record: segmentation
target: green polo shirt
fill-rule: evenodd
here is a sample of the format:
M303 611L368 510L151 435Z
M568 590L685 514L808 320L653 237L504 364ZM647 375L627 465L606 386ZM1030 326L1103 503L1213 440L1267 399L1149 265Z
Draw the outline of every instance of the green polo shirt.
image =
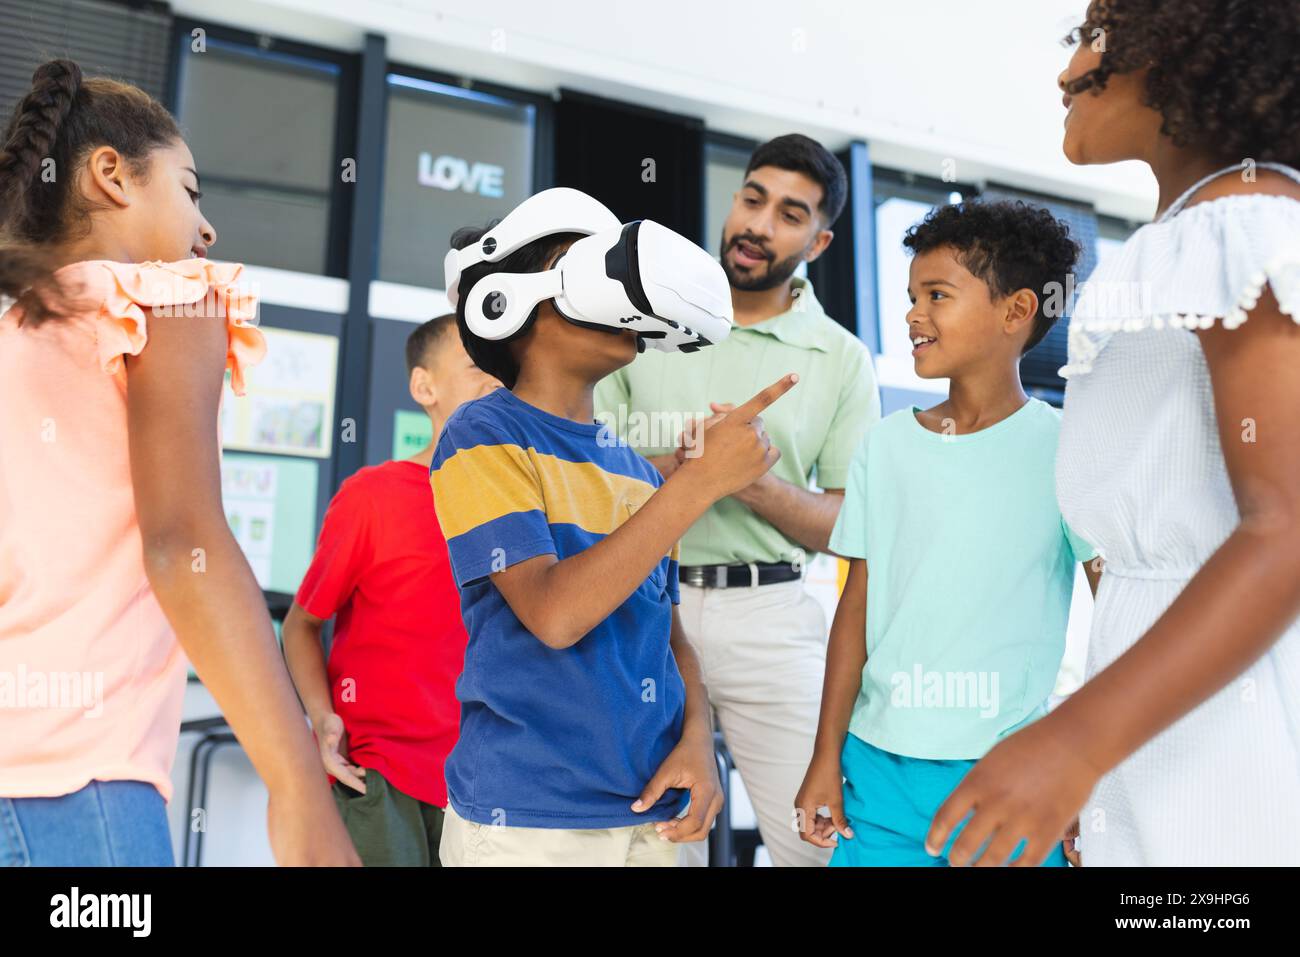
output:
M595 393L595 414L644 456L671 453L689 417L711 415L710 402L740 404L787 373L796 372L800 381L762 415L766 430L783 455L772 470L777 477L804 488L814 479L822 489L844 489L854 453L868 428L880 418L880 398L869 351L858 338L825 314L808 281L795 278L792 309L751 326L735 325L726 340L689 354L648 350L628 365L598 383ZM800 546L732 497L721 499L687 532L680 544L681 565L702 565L792 561Z

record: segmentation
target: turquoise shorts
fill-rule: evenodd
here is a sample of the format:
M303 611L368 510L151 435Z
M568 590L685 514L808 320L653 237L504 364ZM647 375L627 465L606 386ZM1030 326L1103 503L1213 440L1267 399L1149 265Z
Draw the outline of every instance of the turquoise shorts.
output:
M844 811L855 836L851 840L840 835L829 866L950 866L947 855L961 828L956 828L939 858L928 855L923 846L935 812L977 761L971 760L931 760L898 755L876 748L851 733L846 735L842 756ZM1059 843L1042 866L1070 866ZM1020 855L1020 846L1011 859Z

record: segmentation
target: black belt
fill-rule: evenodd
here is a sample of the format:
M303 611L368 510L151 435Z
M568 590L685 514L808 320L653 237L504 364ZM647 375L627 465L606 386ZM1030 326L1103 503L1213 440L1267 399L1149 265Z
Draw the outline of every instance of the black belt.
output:
M710 588L747 587L792 581L802 577L802 569L789 562L774 563L759 563L732 565L679 566L679 580L682 584Z

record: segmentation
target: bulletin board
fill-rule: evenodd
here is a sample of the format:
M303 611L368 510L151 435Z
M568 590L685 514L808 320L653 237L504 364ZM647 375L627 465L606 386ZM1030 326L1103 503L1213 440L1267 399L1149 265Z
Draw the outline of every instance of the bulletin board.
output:
M267 345L266 358L246 372L246 395L238 402L223 401L221 425L223 446L228 449L256 452L268 452L325 459L331 456L338 352L338 340L336 336L269 327L262 329Z
M315 544L318 477L316 463L282 456L267 456L228 452L223 455L221 467L224 510L233 533L249 562L261 588L269 591L296 592L313 554Z
M393 459L401 459L408 458L422 451L433 439L431 419L423 411L415 412L405 409L398 409L394 414Z
M223 398L223 498L228 518L237 516L242 525L236 533L263 590L295 593L313 552L318 532L332 492L334 458L338 450L335 394L342 316L335 314L265 303L259 305L259 326L268 343L266 359L249 369L248 394L241 397L227 391ZM298 433L296 441L240 441L241 435L228 433L227 416L246 423L256 415L242 406L255 404L254 386L259 396L274 397L277 373L286 373L279 394L316 396L330 416L322 422L320 435ZM309 453L329 448L329 458ZM299 451L296 455L274 450L291 447ZM270 525L265 524L269 508Z
M426 414L410 395L405 360L405 346L407 338L418 327L418 323L402 320L377 318L372 320L371 363L366 427L363 434L366 465L377 465L391 458L406 458L418 452L432 439L432 426Z

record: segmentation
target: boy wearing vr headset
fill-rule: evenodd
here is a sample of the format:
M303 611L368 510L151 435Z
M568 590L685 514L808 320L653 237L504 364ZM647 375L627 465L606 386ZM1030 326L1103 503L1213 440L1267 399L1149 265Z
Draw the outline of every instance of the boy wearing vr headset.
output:
M436 866L446 797L443 765L459 734L459 708L453 689L463 665L466 638L446 550L426 481L435 445L431 443L413 456L361 469L344 482L326 511L315 553L281 630L287 666L311 723L340 814L364 866ZM442 315L417 327L407 339L405 353L410 396L427 414L435 441L444 422L463 403L491 392L500 384L472 364L460 341L453 315ZM323 652L322 629L331 617L336 621L327 657Z
M593 418L593 387L647 346L691 350L721 339L730 329L730 310L722 271L700 248L652 222L621 225L607 208L574 189L538 193L489 230L460 230L447 257L447 286L466 351L505 387L463 406L447 421L432 460L431 481L470 640L456 693L462 705L460 738L445 766L449 798L440 851L443 866L540 865L673 866L679 841L703 841L722 803L705 690L677 617L677 539L714 501L766 473L779 456L763 432L759 413L795 384L791 375L771 385L709 431L708 446L668 480Z

